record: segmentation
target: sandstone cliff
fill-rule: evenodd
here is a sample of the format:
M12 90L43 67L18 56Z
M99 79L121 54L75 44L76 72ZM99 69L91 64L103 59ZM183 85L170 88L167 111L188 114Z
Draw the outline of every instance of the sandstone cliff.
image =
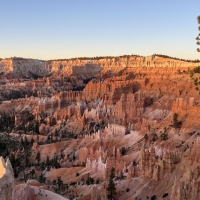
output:
M172 58L164 58L156 55L145 57L141 56L137 56L131 55L133 56L110 57L94 58L87 58L81 59L81 58L62 60L56 60L42 61L35 59L31 59L15 58L5 59L0 61L0 72L13 72L19 75L29 75L30 77L30 73L33 73L42 76L48 75L50 72L54 72L58 74L62 74L66 76L69 75L80 75L88 77L94 76L101 72L106 72L111 71L111 73L119 72L120 70L127 69L137 69L138 72L144 68L149 68L153 73L157 67L161 71L167 72L179 70L186 70L191 69L199 65L199 63L196 63L179 60L176 60Z

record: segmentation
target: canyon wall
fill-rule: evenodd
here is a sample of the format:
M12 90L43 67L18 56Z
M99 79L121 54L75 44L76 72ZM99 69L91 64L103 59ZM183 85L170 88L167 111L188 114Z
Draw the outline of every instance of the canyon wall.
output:
M32 73L37 74L43 76L49 73L50 72L50 68L47 67L44 61L42 61L35 59L31 59L15 58L11 58L9 59L1 60L0 63L0 72L13 72L17 74L18 75L28 75L26 74Z
M186 71L200 65L200 63L196 62L189 62L181 60L170 58L165 58L153 55L153 56L144 57L142 56L137 56L131 55L133 56L110 57L94 58L80 58L64 60L55 60L43 61L35 59L31 59L15 58L4 59L0 61L0 72L13 72L19 75L29 75L32 73L42 76L48 75L48 74L53 72L58 74L69 75L78 75L88 77L92 77L96 75L101 71L106 72L118 72L124 69L134 69L140 70L143 68L149 68L153 73L156 68L160 68L160 73L161 71L170 72L168 71L184 70Z

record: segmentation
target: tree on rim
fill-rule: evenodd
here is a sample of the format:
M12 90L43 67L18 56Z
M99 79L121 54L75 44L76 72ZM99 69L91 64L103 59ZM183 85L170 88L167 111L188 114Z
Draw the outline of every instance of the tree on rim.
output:
M116 169L112 168L110 174L110 176L108 185L107 189L108 193L107 197L108 195L108 199L113 200L113 198L116 194L116 190L114 181L113 180L115 176L115 170Z
M196 38L197 42L195 43L198 45L200 45L200 32ZM197 18L198 24L200 24L200 14ZM197 52L200 52L200 48L197 48ZM199 32L200 30L200 25L198 28Z

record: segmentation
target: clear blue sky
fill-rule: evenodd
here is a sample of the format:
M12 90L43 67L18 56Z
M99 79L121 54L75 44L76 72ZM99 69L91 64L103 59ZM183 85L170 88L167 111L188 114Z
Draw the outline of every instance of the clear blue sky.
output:
M200 1L193 0L122 0L43 0L0 0L0 57L2 58L15 56L19 57L45 59L52 59L78 57L109 56L115 56L129 54L136 54L146 56L156 53L187 59L200 59L200 53L196 52L197 45L195 39L198 33L197 15L200 15Z

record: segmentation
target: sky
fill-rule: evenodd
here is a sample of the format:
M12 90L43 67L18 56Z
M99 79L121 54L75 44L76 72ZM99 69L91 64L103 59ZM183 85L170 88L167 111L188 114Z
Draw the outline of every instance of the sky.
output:
M195 40L198 34L197 16L200 15L200 0L194 0L122 0L42 0L0 0L0 58L19 57L30 58L34 58L46 60L51 59L59 59L79 57L112 56L128 55L135 54L143 56L148 56L154 54L161 54L186 59L200 59L200 54L196 50L198 47Z

